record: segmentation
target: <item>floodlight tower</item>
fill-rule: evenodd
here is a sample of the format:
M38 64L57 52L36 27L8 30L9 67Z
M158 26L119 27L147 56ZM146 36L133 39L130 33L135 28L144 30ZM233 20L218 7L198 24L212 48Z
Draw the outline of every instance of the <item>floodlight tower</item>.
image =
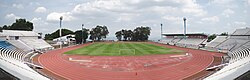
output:
M161 41L162 39L162 28L163 24L161 24Z
M60 24L59 35L61 44L60 42L60 48L62 48L62 40L61 38L62 34L62 30L61 32L62 26L61 28L62 24L63 16L61 16L60 19Z
M184 16L183 21L184 19L184 37L186 37L186 20L187 20Z

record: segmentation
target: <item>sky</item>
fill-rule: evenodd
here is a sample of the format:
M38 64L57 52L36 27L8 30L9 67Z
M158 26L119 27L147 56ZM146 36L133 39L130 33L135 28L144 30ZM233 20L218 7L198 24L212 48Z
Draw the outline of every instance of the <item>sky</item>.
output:
M0 26L6 25L10 25L15 22L16 19L23 18L33 23L35 32L41 32L44 34L51 33L55 31L59 28L59 17L63 15L63 22L62 27L69 29L73 31L80 30L83 23L85 28L91 29L97 25L104 25L108 27L110 33L109 33L108 37L115 37L114 33L122 29L130 29L132 30L140 26L147 26L151 28L151 32L150 39L159 39L161 32L160 24L163 24L163 33L183 33L183 17L187 18L187 33L196 33L215 34L219 34L223 32L227 32L231 33L237 29L241 28L250 27L250 0L0 0Z

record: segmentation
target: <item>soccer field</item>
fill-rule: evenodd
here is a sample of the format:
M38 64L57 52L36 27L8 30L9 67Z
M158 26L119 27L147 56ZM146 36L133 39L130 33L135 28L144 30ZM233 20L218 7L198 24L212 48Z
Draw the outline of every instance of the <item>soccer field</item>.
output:
M130 56L141 55L158 54L172 54L181 53L184 51L168 48L159 46L151 44L145 43L133 43L135 42L128 43L118 42L114 42L112 43L94 43L88 46L83 47L78 49L66 52L64 53L67 54L74 54L85 55L102 56Z

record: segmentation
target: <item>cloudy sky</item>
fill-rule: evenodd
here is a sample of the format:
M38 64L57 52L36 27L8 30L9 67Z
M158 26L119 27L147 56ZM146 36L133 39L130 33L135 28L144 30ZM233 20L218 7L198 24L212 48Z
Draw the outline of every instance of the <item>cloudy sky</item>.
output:
M236 28L250 27L250 0L0 0L0 26L7 25L11 25L16 19L20 18L24 18L29 21L33 22L35 27L34 31L38 32L47 33L55 32L54 31L59 28L59 17L63 15L63 28L67 28L74 31L80 29L81 29L81 24L85 24L84 28L92 28L98 25L107 25L110 32L109 36L113 37L115 32L122 29L133 29L137 26L148 26L152 28L150 39L160 38L160 24L163 23L163 33L183 33L183 17L187 17L187 33L195 33L200 32L208 34L227 32L232 33Z

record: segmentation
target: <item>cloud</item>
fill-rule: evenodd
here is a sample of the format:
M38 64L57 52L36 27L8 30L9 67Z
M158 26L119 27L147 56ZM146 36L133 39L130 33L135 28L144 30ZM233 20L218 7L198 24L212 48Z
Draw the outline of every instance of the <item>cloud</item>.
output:
M227 9L223 11L222 15L226 17L231 17L229 16L235 13L234 11L230 9Z
M38 13L44 13L48 10L44 7L39 7L37 8L36 8L35 12Z
M178 22L182 20L182 18L181 17L171 16L165 16L161 18L163 18L163 19L173 22Z
M236 21L233 23L237 26L240 26L245 27L247 23L245 22Z
M210 3L211 6L218 6L226 8L235 8L239 6L234 3L237 3L237 0L211 0Z
M248 0L248 4L250 5L250 0Z
M117 21L114 22L127 21L129 21L135 17L140 15L139 14L135 14L129 13L131 14L127 13L122 13L121 15L120 13L119 19L118 17Z
M47 33L47 32L52 28L48 26L49 24L49 23L45 21L40 17L34 17L31 21L34 25L34 31L39 32Z
M232 2L234 0L214 0L211 2L217 4L221 5L228 4Z
M25 7L21 4L12 4L12 7L20 9L24 8Z
M201 6L197 3L196 2L195 0L182 0L179 2L184 4L182 8L182 11L185 13L190 13L195 15L193 16L204 16L207 12L203 10Z
M8 14L4 17L7 19L13 20L14 19L19 19L21 17L14 15L16 14L11 13L9 14Z
M53 12L51 13L47 16L47 21L59 21L59 19L62 15L63 17L63 21L71 21L75 19L77 19L71 15L73 14L69 12L63 13Z
M157 15L157 13L161 14L165 14L170 12L173 13L178 13L179 12L178 8L170 6L154 6L147 9L154 12L156 12Z
M99 0L97 1L89 2L81 4L76 5L72 12L75 13L83 13L88 14L90 12L106 12L104 11L119 12L129 10L129 7L125 6L126 5L119 0Z
M220 21L219 18L220 17L214 16L210 17L208 17L200 19L203 21L210 22L219 22Z

